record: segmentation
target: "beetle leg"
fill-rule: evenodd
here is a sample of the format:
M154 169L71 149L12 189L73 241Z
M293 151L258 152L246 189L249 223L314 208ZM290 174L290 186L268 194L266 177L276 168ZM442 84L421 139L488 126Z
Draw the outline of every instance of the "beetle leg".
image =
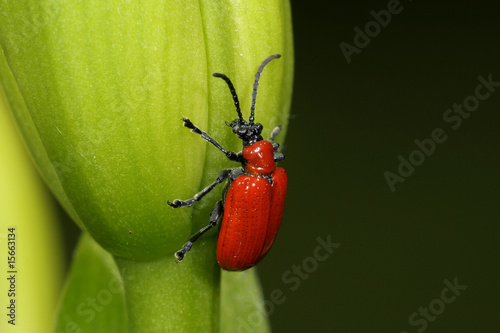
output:
M274 141L276 137L282 130L282 126L280 125L279 125L275 127L271 134L271 135L267 141L271 142L274 150L275 152L280 151L279 147L281 146L279 144L274 142ZM280 157L279 156L277 160L277 156L275 154L275 161L279 161L284 159L284 155L282 158ZM278 154L281 155L283 154Z
M220 171L215 181L211 184L198 193L194 195L194 197L190 199L183 201L184 200L175 199L173 202L167 201L167 204L173 208L188 207L192 206L195 202L200 200L207 194L212 190L219 184L226 180L231 173L232 169L226 169L221 171Z
M285 158L284 154L280 153L275 153L274 156L274 161L276 162L284 160Z
M271 135L267 141L273 142L278 134L282 131L282 127L283 126L279 125L275 127L272 132Z
M199 135L204 139L213 145L224 153L228 159L232 160L233 161L238 161L242 158L238 156L238 154L232 151L228 151L224 148L214 139L205 132L200 130L197 126L196 126L187 118L181 118L184 122L184 126L192 130L191 131L191 132Z
M211 213L210 218L210 224L206 226L193 235L191 237L187 243L183 246L181 250L177 251L175 254L178 263L181 262L186 254L191 248L194 242L201 236L206 232L212 228L217 225L218 221L224 210L223 206L222 201L219 201L214 207Z

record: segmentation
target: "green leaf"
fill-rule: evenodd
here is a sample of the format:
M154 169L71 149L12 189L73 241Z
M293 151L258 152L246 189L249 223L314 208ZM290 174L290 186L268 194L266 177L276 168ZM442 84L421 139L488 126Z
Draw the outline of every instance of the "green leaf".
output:
M0 154L1 158L0 169L0 244L2 263L2 276L0 280L1 300L3 311L0 326L0 332L48 332L53 326L53 313L56 307L62 281L64 267L62 251L62 238L59 230L57 214L49 193L40 178L23 144L9 110L2 88L0 86ZM14 318L6 316L11 311L6 309L11 304L11 300L15 301L15 326L7 323ZM14 289L7 278L15 274ZM13 259L8 260L7 249L14 251ZM9 228L14 228L14 239L10 235ZM17 273L10 273L6 271L13 271Z
M64 294L59 310L55 332L79 332L106 333L117 332L124 333L129 332L122 278L111 255L103 249L86 233L82 233L78 246L75 252L71 269L67 279Z
M265 308L263 305L263 297L261 288L258 277L256 268L241 272L231 272L223 271L221 279L221 333L245 332L250 333L266 333L271 331Z

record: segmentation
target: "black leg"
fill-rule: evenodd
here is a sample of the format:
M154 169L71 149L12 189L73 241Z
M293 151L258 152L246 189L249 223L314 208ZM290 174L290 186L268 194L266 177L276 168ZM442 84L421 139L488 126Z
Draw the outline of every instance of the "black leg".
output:
M221 200L215 206L212 211L210 217L210 224L206 226L193 235L191 237L187 243L183 246L181 250L177 251L175 254L178 263L181 262L186 254L191 248L194 242L201 236L206 232L216 225L220 217L223 213L224 208Z
M227 169L220 171L215 181L197 194L195 194L193 198L183 201L184 200L175 199L173 202L167 201L167 204L173 208L188 207L192 206L195 202L200 200L208 193L212 190L219 184L226 180L230 173L231 173L232 169Z
M281 153L275 153L274 156L274 161L277 162L281 161L285 159L285 156Z
M282 126L281 125L277 125L272 132L270 138L267 140L270 141L272 144L275 152L280 151L279 150L279 145L278 143L274 143L274 141L276 137L282 130ZM285 156L281 153L275 153L274 156L275 163L276 162L281 161L285 159Z
M276 137L282 130L282 126L280 125L279 125L275 127L272 132L271 135L267 141L271 142L273 146L274 150L274 151L278 151L279 147L279 145L278 143L274 143L274 141Z
M230 151L228 151L219 144L216 140L209 136L206 132L202 131L196 126L187 118L181 118L184 122L184 126L190 129L192 133L198 134L204 139L216 147L224 153L230 160L234 161L238 161L238 154L234 152Z
M279 125L277 126L273 129L273 130L269 139L268 140L268 141L273 142L278 134L282 131L282 127L283 126Z

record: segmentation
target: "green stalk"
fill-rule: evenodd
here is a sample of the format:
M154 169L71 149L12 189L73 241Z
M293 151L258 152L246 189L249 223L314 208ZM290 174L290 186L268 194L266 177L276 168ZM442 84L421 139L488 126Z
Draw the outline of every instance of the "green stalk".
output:
M128 259L116 258L117 264L122 274L125 290L129 324L131 332L219 332L220 270L216 262L213 247L216 239L212 237L200 243L190 251L189 256L181 263L176 263L173 257L167 257L148 262L140 262Z

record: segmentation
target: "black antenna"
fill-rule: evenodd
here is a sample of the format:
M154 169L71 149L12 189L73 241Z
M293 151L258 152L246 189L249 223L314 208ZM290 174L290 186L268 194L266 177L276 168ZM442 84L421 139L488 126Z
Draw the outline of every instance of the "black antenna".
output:
M256 74L255 77L253 88L252 96L251 113L249 120L250 124L254 124L254 115L256 100L257 93L259 82L260 76L264 68L269 62L273 60L281 57L281 55L280 54L270 55L267 59L265 59L258 69Z
M230 90L231 94L233 98L236 109L236 111L241 122L242 120L243 122L242 112L241 114L240 106L237 94L231 81L226 75L219 73L213 73L212 75L215 77L222 78L227 84Z

